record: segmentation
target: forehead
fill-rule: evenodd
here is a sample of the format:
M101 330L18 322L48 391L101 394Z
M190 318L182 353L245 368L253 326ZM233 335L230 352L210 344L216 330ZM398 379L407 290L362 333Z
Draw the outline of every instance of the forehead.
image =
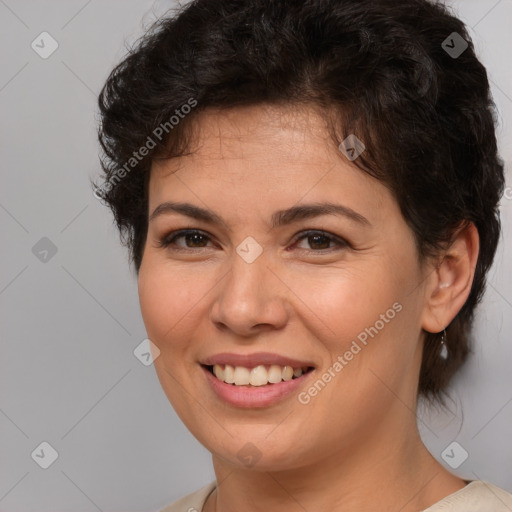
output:
M325 116L315 108L287 106L256 105L229 109L208 109L199 114L189 128L191 146L184 156L152 163L149 189L150 209L162 201L184 196L197 200L206 194L225 201L233 201L236 196L246 198L248 202L263 194L268 198L296 203L302 198L315 201L352 198L353 205L357 198L367 197L373 208L380 207L388 191L382 184L356 167L339 150L328 129Z
M325 121L313 108L288 106L256 105L227 109L217 109L209 108L195 116L192 122L187 125L191 153L186 160L201 159L206 166L210 160L214 165L220 160L262 158L278 153L287 159L283 162L307 159L307 161L325 159L328 153L335 153L335 147L330 138ZM174 159L176 163L181 164L180 158Z

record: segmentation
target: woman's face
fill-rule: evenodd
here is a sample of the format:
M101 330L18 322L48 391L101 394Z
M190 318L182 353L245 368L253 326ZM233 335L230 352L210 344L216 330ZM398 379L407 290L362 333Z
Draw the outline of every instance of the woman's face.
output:
M425 269L420 266L412 232L406 224L391 193L379 182L356 168L330 139L322 117L314 112L259 106L204 112L197 123L195 152L186 156L152 165L149 187L149 216L148 234L139 275L140 304L149 339L161 350L154 363L162 388L179 416L193 435L217 457L241 467L256 462L260 469L298 468L342 454L347 457L357 446L377 446L376 439L398 437L415 422L414 407L421 356L421 326L425 307ZM242 384L253 366L265 366L251 373L254 379L281 378L283 365L314 368L295 380L253 386L222 383L203 366L217 355L221 370L228 361L236 369L226 371L227 378ZM211 219L194 217L192 207L178 212L169 203L188 204L208 212ZM321 214L305 207L329 203L340 208ZM200 232L177 237L166 247L159 244L171 240L173 232L188 229Z

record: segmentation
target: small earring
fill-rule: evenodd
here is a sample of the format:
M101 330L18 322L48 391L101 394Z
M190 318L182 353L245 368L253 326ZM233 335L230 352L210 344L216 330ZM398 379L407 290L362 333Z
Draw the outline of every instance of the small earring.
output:
M446 342L446 330L444 329L442 334L441 341L441 346L440 357L444 360L446 360L448 356L448 352Z

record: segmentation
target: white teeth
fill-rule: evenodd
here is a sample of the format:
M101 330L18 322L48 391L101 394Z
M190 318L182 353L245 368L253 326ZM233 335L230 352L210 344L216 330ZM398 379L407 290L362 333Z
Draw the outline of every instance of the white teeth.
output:
M220 380L224 380L225 374L225 372L220 365L214 365L213 368L214 375Z
M307 371L307 367L292 368L291 366L270 365L268 368L264 365L259 365L251 369L242 366L220 365L217 364L213 366L213 373L218 379L226 383L240 386L244 385L259 386L267 385L268 383L275 384L284 381L292 380L293 377L297 378Z
M286 366L283 368L282 377L283 375L283 380L287 381L292 380L293 376L293 368L290 366Z
M277 365L271 365L268 372L268 382L273 383L277 383L281 382L282 378L282 367L281 367Z
M220 380L224 380L224 382L229 383L231 384L235 382L234 375L234 367L230 365L225 365L224 372L224 379L220 379ZM219 365L215 365L215 366L219 366L220 367Z
M234 372L234 381L235 385L246 385L250 384L250 373L248 368L236 366Z
M259 365L251 370L250 375L250 384L253 386L260 386L268 384L267 378L268 374L266 369L263 365Z

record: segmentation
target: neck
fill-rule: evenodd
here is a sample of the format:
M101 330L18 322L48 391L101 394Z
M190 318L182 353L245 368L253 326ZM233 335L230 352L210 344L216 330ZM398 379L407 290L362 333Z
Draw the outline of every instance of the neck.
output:
M241 510L248 512L266 512L281 508L303 510L330 510L334 512L350 510L399 510L403 512L416 512L427 508L448 495L464 487L465 483L444 469L430 454L420 439L414 416L409 411L410 419L407 431L388 431L384 425L372 429L374 433L356 447L352 446L330 451L326 456L311 464L276 472L242 468L228 463L223 459L213 456L217 487L204 508L204 512L233 512Z

